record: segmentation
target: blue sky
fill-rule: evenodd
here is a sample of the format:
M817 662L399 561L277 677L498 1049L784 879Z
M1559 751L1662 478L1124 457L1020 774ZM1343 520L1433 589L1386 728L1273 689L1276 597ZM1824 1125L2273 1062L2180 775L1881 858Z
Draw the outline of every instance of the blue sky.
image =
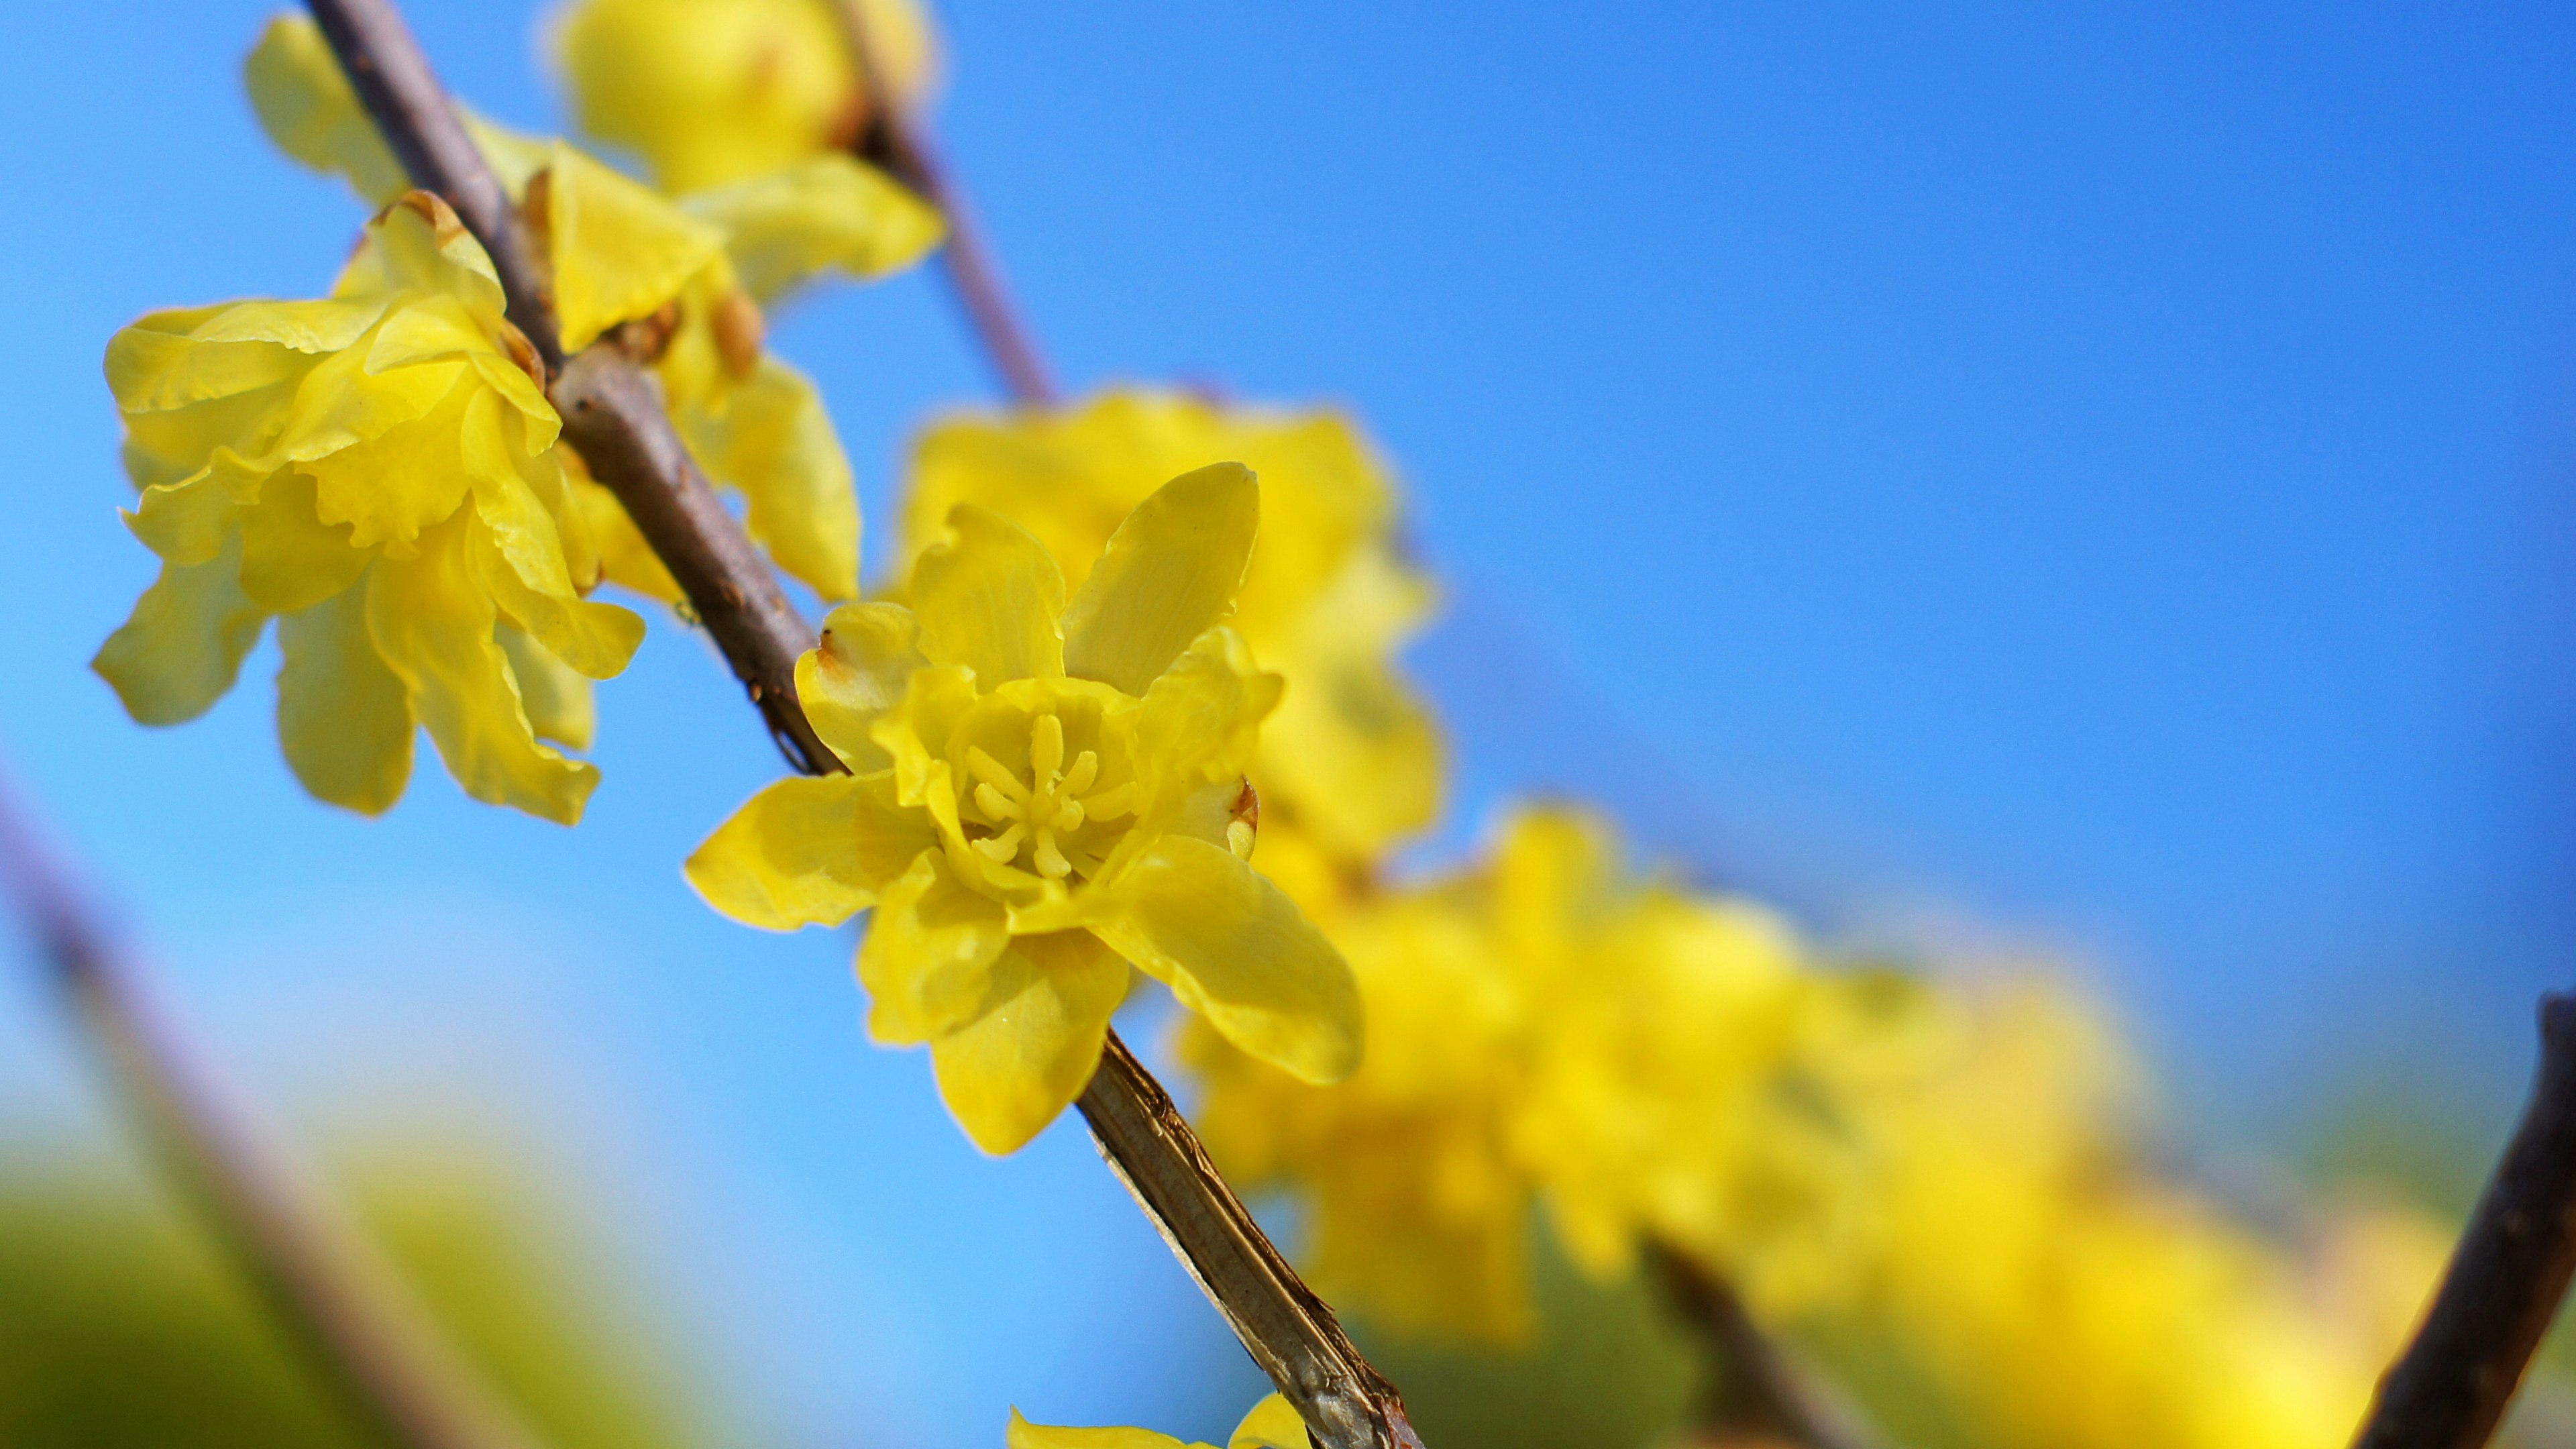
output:
M2176 4L2151 7L993 5L947 6L955 63L940 121L1042 339L1068 382L1176 378L1357 408L1405 470L1418 548L1449 582L1450 613L1416 656L1457 737L1461 838L1507 792L1546 787L1610 801L1656 850L1789 903L1836 936L1936 924L2070 950L2136 1024L2189 1128L2222 1143L2276 1138L2365 1061L2425 1092L2500 1102L2525 1068L2529 998L2576 961L2576 688L2576 14L2544 5ZM235 74L267 5L96 3L0 12L0 122L18 137L0 248L14 313L0 402L13 449L13 617L0 642L0 761L50 817L240 1071L311 1121L346 1112L348 1076L534 1125L629 1204L602 1234L656 1259L765 1425L801 1442L991 1443L1006 1401L1066 1419L1139 1418L1213 1435L1252 1380L1073 1131L1000 1165L977 1159L936 1111L920 1058L867 1050L840 938L760 938L715 921L680 886L674 863L775 761L700 640L665 626L603 698L605 784L575 833L469 805L432 769L388 820L341 817L296 794L269 739L267 662L205 722L143 732L82 666L151 573L112 511L125 496L97 357L110 330L148 307L323 287L355 226L355 204L264 147ZM782 320L777 345L823 381L879 519L905 438L927 411L990 391L933 282L915 278L822 299ZM457 2L411 7L453 86L501 119L548 129L556 113L528 6ZM29 992L0 983L0 1099L14 1118L81 1120L81 1088Z

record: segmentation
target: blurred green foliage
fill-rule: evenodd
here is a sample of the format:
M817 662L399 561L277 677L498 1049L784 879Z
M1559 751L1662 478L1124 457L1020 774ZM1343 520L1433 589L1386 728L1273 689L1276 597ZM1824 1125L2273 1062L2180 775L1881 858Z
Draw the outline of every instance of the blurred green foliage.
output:
M97 1153L0 1144L0 1446L35 1449L389 1449L323 1389L214 1246L176 1202L138 1171ZM468 1356L556 1449L678 1449L705 1442L705 1404L677 1355L646 1337L630 1286L587 1273L562 1203L521 1166L444 1139L395 1143L376 1137L364 1163L339 1173L363 1219Z

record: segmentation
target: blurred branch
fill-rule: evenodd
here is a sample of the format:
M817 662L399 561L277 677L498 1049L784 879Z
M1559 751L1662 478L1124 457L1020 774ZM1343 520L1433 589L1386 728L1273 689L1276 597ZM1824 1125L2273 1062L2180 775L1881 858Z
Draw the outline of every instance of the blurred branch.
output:
M1234 1197L1161 1087L1114 1038L1080 1103L1108 1159L1252 1354L1304 1416L1321 1449L1419 1449L1399 1397L1344 1338L1329 1309L1302 1282ZM811 775L840 771L842 763L814 738L796 701L792 666L815 634L795 613L737 520L712 497L635 363L604 342L566 364L553 392L570 441L598 481L612 489L682 587L796 765ZM415 184L450 198L500 194L480 154L433 138L460 129L452 106L390 0L307 0L365 106ZM457 212L496 255L521 246L519 226L504 200ZM502 274L511 317L531 316L551 335L551 312L523 268Z
M889 84L872 39L863 0L839 0L833 7L865 95L866 112L850 149L916 191L943 215L949 232L941 257L957 299L1014 401L1027 406L1051 406L1058 394L1031 334L1014 305L995 258L963 193L915 117L908 116Z
M30 830L0 797L0 871L43 955L50 985L60 993L150 1151L330 1390L361 1418L410 1449L539 1449L540 1439L455 1355L391 1269L202 1068L79 903Z
M2576 1271L2576 995L2550 994L2539 1005L2540 1056L2532 1093L2513 1136L2471 1217L2415 1337L2386 1373L2354 1443L2356 1449L2477 1449L2491 1438Z
M1648 1245L1648 1259L1676 1316L1688 1326L1701 1348L1702 1376L1700 1399L1685 1442L1702 1449L1730 1446L1790 1445L1808 1449L1864 1449L1864 1443L1818 1405L1791 1365L1753 1320L1732 1285L1668 1244L1657 1242Z

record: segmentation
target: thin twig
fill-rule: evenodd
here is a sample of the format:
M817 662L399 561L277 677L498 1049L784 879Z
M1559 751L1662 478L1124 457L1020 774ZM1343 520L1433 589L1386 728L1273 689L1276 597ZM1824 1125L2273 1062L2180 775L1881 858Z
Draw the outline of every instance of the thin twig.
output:
M2576 1272L2576 995L2550 994L2538 1004L2540 1055L2531 1095L2513 1137L2469 1220L2415 1337L2386 1373L2354 1443L2357 1449L2478 1449L2491 1438Z
M1863 1440L1815 1401L1812 1391L1754 1321L1731 1284L1670 1244L1650 1243L1648 1257L1675 1314L1690 1327L1701 1347L1703 1379L1688 1442L1699 1446L1783 1444L1809 1449L1863 1449Z
M205 1071L92 921L30 831L0 798L0 870L44 956L48 974L163 1172L184 1195L330 1392L363 1421L410 1449L538 1449L541 1440L456 1356L393 1271Z
M1051 375L1003 280L998 263L966 198L916 118L907 115L880 62L861 0L841 0L833 8L864 93L867 110L852 145L853 152L912 188L941 212L949 232L941 257L953 291L1013 401L1031 407L1051 406L1059 399Z
M1348 1343L1331 1316L1242 1208L1160 1086L1115 1039L1080 1103L1114 1168L1259 1363L1303 1414L1320 1449L1419 1449L1398 1395ZM568 364L554 393L570 442L599 481L613 490L680 585L783 742L793 743L790 763L817 775L842 766L812 735L795 700L792 662L815 636L789 606L737 520L714 501L634 363L603 342ZM418 186L446 195L450 186L479 191L489 173L479 154L455 155L408 138L454 112L389 0L307 0L348 72L384 78L357 93ZM517 221L506 207L459 217L491 246L516 246ZM513 292L510 313L543 309L543 300Z

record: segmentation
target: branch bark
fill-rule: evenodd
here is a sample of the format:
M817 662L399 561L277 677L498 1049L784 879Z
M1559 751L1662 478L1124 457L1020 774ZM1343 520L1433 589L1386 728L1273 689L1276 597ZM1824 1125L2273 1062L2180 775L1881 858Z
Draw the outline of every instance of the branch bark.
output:
M1815 1403L1792 1366L1752 1319L1733 1286L1669 1244L1649 1243L1648 1258L1676 1315L1691 1328L1701 1347L1702 1383L1688 1442L1700 1446L1794 1445L1804 1449L1864 1449L1864 1443Z
M1259 1364L1304 1416L1320 1449L1421 1449L1396 1392L1365 1360L1228 1188L1165 1091L1114 1036L1079 1103L1106 1157ZM795 699L793 661L816 637L783 596L772 573L736 521L714 497L666 419L652 382L606 341L563 366L553 393L570 441L597 480L614 492L684 591L797 767L809 773L835 772L843 766L812 734ZM360 98L417 186L442 194L492 253L525 256L519 223L479 153L435 139L447 131L463 136L451 104L390 0L307 0ZM501 271L513 321L526 314L554 337L553 317L527 266ZM458 197L483 198L470 211Z
M887 82L871 39L864 5L858 0L841 0L832 7L864 91L867 110L850 149L916 191L944 215L948 232L941 259L955 295L1013 401L1032 407L1052 406L1058 399L1056 387L1032 336L1012 302L995 257L960 189L914 118L907 115Z
M2576 995L2550 994L2538 1006L2540 1054L2532 1093L2514 1134L2470 1219L2415 1337L2386 1373L2354 1443L2356 1449L2477 1449L2491 1438L2576 1272Z
M186 1198L334 1398L393 1442L419 1449L541 1449L541 1441L454 1353L390 1267L207 1074L79 903L30 830L0 800L0 868L50 968L47 973L158 1166Z

